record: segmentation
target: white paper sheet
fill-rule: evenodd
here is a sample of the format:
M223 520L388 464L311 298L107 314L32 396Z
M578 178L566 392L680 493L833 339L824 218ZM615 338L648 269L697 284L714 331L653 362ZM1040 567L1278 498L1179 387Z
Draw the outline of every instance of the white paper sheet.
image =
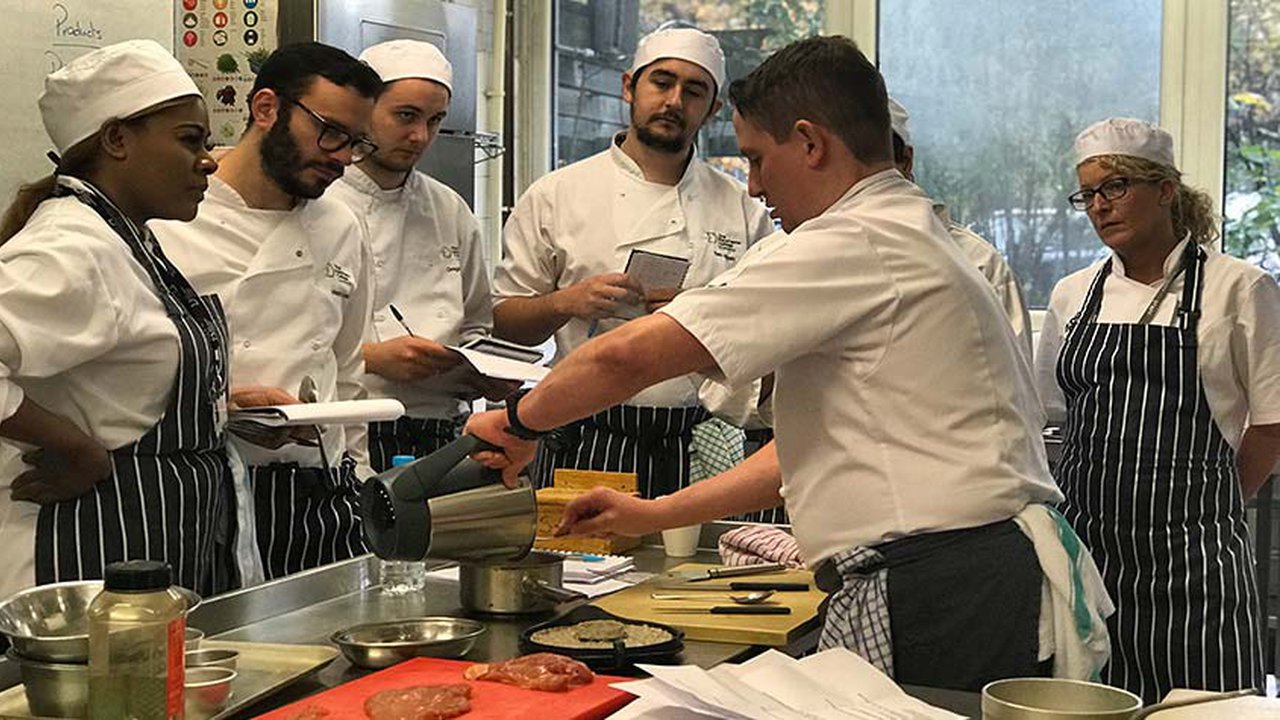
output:
M946 720L963 717L908 696L896 684L852 652L838 647L798 661L772 649L742 665L721 665L709 671L693 666L639 665L654 677L643 681L613 685L641 698L617 716L629 720L657 720L710 717L755 720Z

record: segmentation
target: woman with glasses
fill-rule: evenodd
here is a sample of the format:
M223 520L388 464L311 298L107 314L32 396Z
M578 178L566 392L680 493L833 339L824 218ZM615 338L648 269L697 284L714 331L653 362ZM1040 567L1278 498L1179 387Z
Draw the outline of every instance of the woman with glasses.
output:
M34 584L100 578L108 562L142 558L165 560L172 568L174 582L207 595L231 588L236 583L228 540L231 484L223 432L227 391L225 322L216 297L198 295L158 247L146 223L152 219L192 220L217 165L205 150L209 133L206 106L193 82L169 53L152 41L129 41L89 52L48 76L38 106L53 146L54 174L19 191L0 228L0 470L0 598Z
M1217 251L1218 226L1209 196L1184 184L1174 162L1172 136L1157 126L1137 120L1114 118L1094 124L1077 137L1074 147L1080 189L1068 198L1075 208L1087 213L1098 236L1111 252L1105 259L1062 280L1053 291L1037 354L1038 382L1051 422L1064 423L1064 448L1055 476L1067 499L1062 510L1091 549L1118 610L1108 621L1113 651L1104 679L1155 702L1175 687L1220 690L1263 686L1263 652L1254 561L1243 505L1265 481L1280 454L1280 287L1265 271Z

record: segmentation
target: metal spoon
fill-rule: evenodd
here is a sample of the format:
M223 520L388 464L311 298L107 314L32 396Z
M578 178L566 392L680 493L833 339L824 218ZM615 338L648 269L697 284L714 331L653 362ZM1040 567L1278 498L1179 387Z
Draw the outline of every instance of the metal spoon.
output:
M736 604L747 605L762 604L774 595L774 590L752 592L742 595L728 595L728 599ZM705 594L680 594L652 593L651 598L657 600L700 600L708 602L720 602L715 598L709 597Z

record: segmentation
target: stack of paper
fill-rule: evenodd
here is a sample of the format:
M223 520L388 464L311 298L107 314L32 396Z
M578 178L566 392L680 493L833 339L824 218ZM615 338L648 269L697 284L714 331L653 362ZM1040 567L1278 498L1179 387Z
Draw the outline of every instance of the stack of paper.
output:
M579 592L589 598L593 598L622 590L651 578L652 573L636 573L632 566L619 570L614 574L601 577L592 577L589 581L576 582L569 579L568 570L570 562L582 562L580 561L566 561L566 573L563 583L563 588ZM428 577L439 580L458 582L460 574L459 567L455 565L430 571Z
M564 570L563 577L565 582L592 584L600 582L621 574L634 568L634 559L627 556L605 555L594 555L580 556L576 554L568 554L564 563Z
M817 719L906 720L946 720L963 717L908 696L893 681L854 653L838 647L798 660L772 650L740 665L720 665L708 671L696 666L637 665L654 677L650 679L612 684L640 698L612 716L613 720L657 720L718 718L736 720L813 720Z

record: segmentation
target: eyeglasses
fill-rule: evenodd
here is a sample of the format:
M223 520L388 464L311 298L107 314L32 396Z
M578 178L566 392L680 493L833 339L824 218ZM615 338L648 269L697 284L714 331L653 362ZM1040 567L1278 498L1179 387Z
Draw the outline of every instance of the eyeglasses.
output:
M1093 204L1096 196L1100 196L1105 200L1110 202L1115 201L1125 196L1134 180L1126 177L1115 177L1104 182L1095 188L1082 189L1068 196L1068 200L1072 207L1079 211L1087 211Z
M319 125L321 130L317 138L317 147L327 152L338 152L350 146L352 151L352 162L360 162L378 150L376 145L366 137L357 136L331 122L295 98L281 95L281 97L305 111Z

